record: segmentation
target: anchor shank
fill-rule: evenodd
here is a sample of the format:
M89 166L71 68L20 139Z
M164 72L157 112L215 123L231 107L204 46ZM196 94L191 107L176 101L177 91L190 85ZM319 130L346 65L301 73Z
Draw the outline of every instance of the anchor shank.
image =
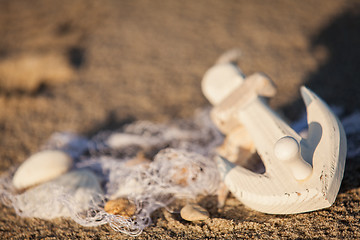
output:
M238 119L246 128L250 134L255 144L258 153L263 160L267 170L270 170L268 165L271 162L273 165L275 161L271 160L276 158L274 155L273 150L275 145L278 140L286 136L289 136L300 142L301 137L280 118L279 118L275 112L265 105L264 101L265 101L262 97L258 97L250 103L241 109L236 113Z

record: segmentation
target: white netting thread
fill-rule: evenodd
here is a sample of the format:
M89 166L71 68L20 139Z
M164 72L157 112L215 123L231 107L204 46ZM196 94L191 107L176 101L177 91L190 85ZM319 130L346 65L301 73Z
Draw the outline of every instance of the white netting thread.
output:
M91 170L103 184L103 194L85 190L82 193L91 195L85 212L74 197L74 189L69 189L65 186L60 186L47 183L36 187L36 193L30 193L32 189L21 194L16 194L10 182L15 169L10 171L0 179L0 201L9 206L13 207L18 215L24 217L38 217L46 219L62 216L71 218L78 223L84 226L97 226L108 223L114 230L135 236L141 233L143 229L151 224L151 213L161 207L165 207L176 198L194 198L200 194L214 194L218 186L219 180L216 166L212 159L214 148L223 141L223 137L210 120L208 109L197 113L195 119L178 121L167 124L156 124L144 121L135 122L116 132L108 131L100 132L91 140L68 133L55 133L42 149L58 149L66 152L75 159L75 170ZM136 213L131 217L126 217L110 214L104 211L105 199L124 197L136 205ZM142 163L138 152L150 157L153 161ZM140 164L129 165L135 159L140 160ZM43 201L33 198L34 194L43 199Z
M176 198L193 198L200 194L207 194L214 193L218 187L219 179L215 164L211 159L214 152L214 148L223 141L223 137L213 125L208 116L208 111L201 111L194 119L187 121L179 121L168 124L158 124L142 121L127 125L124 129L114 132L109 131L101 132L90 140L68 133L55 133L42 149L60 149L71 155L76 161L75 170L84 169L91 170L103 183L103 194L89 192L91 196L86 211L80 210L79 204L74 201L73 193L62 186L47 185L42 190L49 197L46 202L37 203L31 200L31 209L26 205L14 191L11 181L15 168L11 169L0 178L0 201L7 206L13 207L19 216L28 217L39 217L39 209L42 209L40 218L49 219L58 216L52 216L53 206L64 207L68 210L62 215L71 218L78 223L84 226L97 226L108 223L114 230L134 236L139 235L143 229L151 224L150 215L158 208L165 207ZM348 138L348 157L355 157L360 155L359 145L360 121L360 114L357 112L341 119ZM130 218L111 214L104 211L104 202L112 196L126 197L136 205L136 214ZM153 162L133 165L127 164L138 157L139 152L153 156ZM299 132L306 128L306 116L293 124L293 128Z

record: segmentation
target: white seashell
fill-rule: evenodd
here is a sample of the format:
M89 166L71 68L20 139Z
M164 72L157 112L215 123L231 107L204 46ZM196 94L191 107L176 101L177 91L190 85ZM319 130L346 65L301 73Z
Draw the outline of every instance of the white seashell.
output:
M100 201L99 195L103 193L96 175L87 170L78 170L76 171L72 171L54 180L35 187L19 195L15 196L14 206L24 215L28 217L36 217L44 219L51 219L59 217L70 217L82 211L88 210L91 206L93 200L95 202Z
M73 165L73 161L68 155L61 151L49 150L39 152L33 155L23 162L17 170L14 175L12 182L14 187L19 190L25 189L30 187L53 179L58 177L68 171Z
M149 140L137 135L122 133L115 133L110 135L106 142L110 147L115 148L119 148L128 146L133 145L139 145L143 147L145 147L149 145L149 143L148 145Z
M181 217L185 220L190 221L200 221L205 220L209 218L209 214L208 211L197 204L195 203L188 203L181 209L180 213Z

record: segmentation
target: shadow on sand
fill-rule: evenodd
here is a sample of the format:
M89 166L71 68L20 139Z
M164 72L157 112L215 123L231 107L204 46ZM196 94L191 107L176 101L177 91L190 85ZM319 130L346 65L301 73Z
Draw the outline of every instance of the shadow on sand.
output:
M331 106L341 106L344 110L344 115L346 115L360 109L360 4L356 4L329 22L319 33L312 37L310 48L314 55L321 63L318 69L314 72L309 73L304 82L306 86L310 88ZM347 159L345 173L340 192L345 192L352 189L360 187L360 158ZM295 109L304 109L302 99L298 99L288 105L282 107L287 116L295 116L299 114L292 111Z

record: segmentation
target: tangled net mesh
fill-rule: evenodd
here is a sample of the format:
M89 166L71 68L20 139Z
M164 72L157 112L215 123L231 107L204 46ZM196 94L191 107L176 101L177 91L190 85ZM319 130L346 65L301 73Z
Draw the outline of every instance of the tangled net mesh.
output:
M129 124L116 131L101 131L90 140L71 133L54 133L41 150L60 150L66 152L75 160L74 171L80 171L88 177L90 171L95 177L90 177L90 182L81 185L79 189L68 188L66 184L57 185L51 182L45 183L23 193L17 193L12 184L12 178L17 168L13 167L0 178L0 201L9 207L13 207L18 215L24 217L36 217L44 219L52 219L58 217L69 217L79 224L85 226L96 226L107 224L116 231L133 236L139 235L145 228L151 224L151 214L156 210L162 207L166 208L176 199L192 199L205 194L214 194L218 188L220 180L216 166L213 160L215 148L223 142L223 136L212 123L207 110L198 111L193 119L173 121L167 124L156 124L145 121L140 121ZM342 117L342 109L333 107L333 111L341 118L348 140L348 157L352 158L360 156L359 140L360 132L360 112L355 112L350 115ZM126 198L137 207L133 216L125 216L110 214L103 209L107 200L118 198ZM306 131L306 114L292 124L292 128L298 132ZM76 195L89 196L85 203L77 201ZM95 185L94 180L102 191L96 191L86 185Z
M117 231L134 236L139 235L143 229L151 224L151 214L156 210L162 207L166 207L174 200L180 198L195 198L199 195L206 194L214 194L218 188L219 178L216 166L213 160L214 148L223 142L223 137L210 120L208 110L202 110L197 113L193 119L173 121L167 124L156 124L145 121L140 121L129 124L116 131L101 131L90 140L71 133L54 133L41 150L60 150L69 154L75 160L74 171L90 171L99 181L102 191L95 191L83 184L81 189L72 189L65 184L59 185L48 182L22 193L16 192L11 182L12 177L16 169L11 169L0 178L0 201L7 206L13 207L18 215L24 217L36 217L44 219L52 219L58 217L69 217L79 224L85 226L96 226L107 224ZM107 199L126 198L136 206L136 212L131 217L111 214L103 210ZM76 200L74 196L80 194L89 197L85 204Z

